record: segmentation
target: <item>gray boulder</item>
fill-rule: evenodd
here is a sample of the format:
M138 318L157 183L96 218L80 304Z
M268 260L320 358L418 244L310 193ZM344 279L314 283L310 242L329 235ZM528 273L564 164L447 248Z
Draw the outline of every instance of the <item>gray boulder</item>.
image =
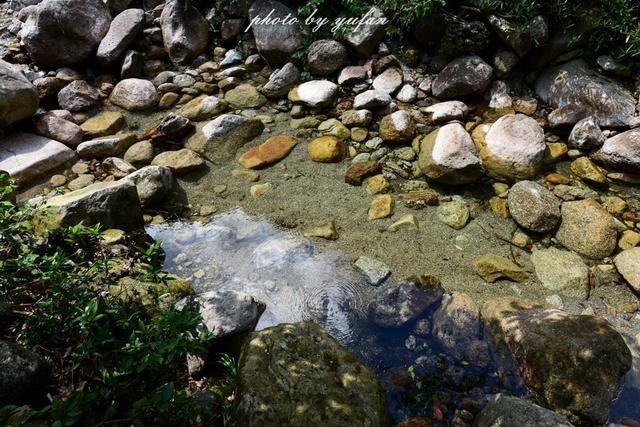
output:
M242 116L230 114L224 114L219 116L205 125L202 130L188 140L185 147L195 151L214 163L224 161L234 156L238 149L257 136L261 134L264 129L264 125L259 119L249 119Z
M99 44L108 31L111 23L111 16L108 8L102 0L43 0L32 12L23 26L20 34L27 50L32 60L39 65L54 67L70 65L89 59L95 52Z
M48 112L38 117L35 121L36 132L41 135L58 141L70 146L74 147L81 143L84 133L81 127L72 122Z
M292 324L283 324L250 334L243 347L240 356L234 413L239 426L312 426L339 427L348 425L373 426L379 427L392 425L385 394L375 374L320 327L310 322Z
M273 75L265 85L258 89L259 91L269 98L276 98L286 96L291 89L297 84L300 79L300 73L297 67L293 63L289 62Z
M100 182L69 193L51 198L44 205L45 209L34 218L34 227L38 233L45 233L49 230L59 227L66 227L75 225L81 222L88 226L100 223L104 229L115 228L127 231L140 230L144 225L141 206L135 184L127 179L114 182Z
M429 178L444 184L457 185L470 183L481 177L484 172L484 167L479 154L471 138L462 125L458 123L450 123L434 131L421 139L418 166Z
M158 99L158 95L155 86L150 81L142 79L132 78L119 81L114 88L110 96L110 101L114 104L131 111L143 110L151 108L155 106Z
M557 414L550 410L537 405L521 398L500 394L493 396L489 402L485 407L478 415L475 421L475 427L547 427L551 426L558 427L572 427L573 425L564 417Z
M606 140L600 149L590 156L595 160L604 163L605 165L614 169L618 169L635 173L640 173L640 128L635 128L612 137Z
M185 65L191 62L206 49L209 37L209 26L206 20L192 4L191 0L169 0L165 6L161 15L161 23L164 45L172 62L178 65Z
M126 180L133 182L136 186L137 191L140 201L143 206L149 206L162 200L167 197L173 188L174 182L173 175L170 169L162 166L146 166L126 176Z
M38 387L46 383L46 371L40 361L40 356L36 353L24 347L8 341L0 340L0 405L18 403L18 399L22 399L26 397Z
M564 108L570 106L575 106L580 108L584 115L580 119L591 115L596 117L601 126L622 126L627 125L634 115L636 101L632 95L614 81L590 69L585 61L580 59L545 69L535 83L535 89L538 96L546 103L555 108Z
M61 108L73 112L85 110L95 107L98 103L100 99L100 95L98 89L92 86L84 80L75 80L63 88L58 94L58 103Z
M382 10L373 5L366 14L366 18L372 21L365 25L361 25L356 28L352 28L351 31L344 36L344 41L348 46L358 57L365 58L369 56L378 46L384 36L385 32L386 18Z
M450 62L437 76L433 82L432 87L432 92L435 97L440 98L451 98L483 92L489 86L493 72L492 67L482 60L479 56L472 55L457 58Z
M19 120L30 117L37 111L39 97L37 90L18 68L7 62L0 60L0 127L4 127Z
M587 150L598 148L602 146L606 139L603 134L599 126L597 118L591 116L577 122L572 130L568 140L569 143L572 147L580 149Z
M100 43L96 55L98 60L102 65L107 66L114 64L122 55L142 30L145 23L145 17L143 9L128 9L117 15L113 20L107 33Z
M348 62L348 53L345 47L340 43L334 40L318 40L314 42L309 46L308 57L309 68L312 74L322 76L330 75L343 68Z
M295 12L280 2L272 0L258 0L253 3L249 9L249 18L258 51L263 58L273 67L277 67L285 64L293 59L293 55L302 43L302 28L300 19ZM280 24L272 25L265 23L254 22L254 19L265 19L271 12L270 18L283 20L287 16L298 18L297 23L290 25Z
M540 185L532 181L520 181L511 187L508 194L508 205L510 214L519 225L528 230L539 233L545 233L551 231L557 224L560 220L560 209L561 201L555 197L553 193Z

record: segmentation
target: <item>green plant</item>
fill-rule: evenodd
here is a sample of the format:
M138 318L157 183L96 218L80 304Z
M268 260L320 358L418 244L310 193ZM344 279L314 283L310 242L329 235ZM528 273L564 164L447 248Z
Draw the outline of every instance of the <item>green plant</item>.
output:
M45 237L33 235L30 222L35 209L27 207L19 208L7 199L15 189L14 182L6 186L0 187L0 300L14 306L18 315L10 325L1 325L4 336L28 347L37 349L51 373L47 388L41 389L30 405L20 406L11 405L0 408L0 425L154 425L191 425L195 419L204 420L212 417L190 398L186 365L186 354L198 354L209 348L211 339L197 311L169 308L149 310L137 301L126 302L110 294L108 290L116 283L119 274L127 274L131 269L116 274L105 269L114 256L100 242L100 227L79 225L54 230ZM146 265L145 280L162 279L160 243L155 242L137 251L132 248L124 265ZM45 396L50 396L48 404L44 404Z
M137 246L141 256L136 262L136 268L142 272L138 279L145 282L166 283L167 278L167 274L162 271L163 266L164 254L162 247L162 242L157 240L152 243L150 243L145 246Z

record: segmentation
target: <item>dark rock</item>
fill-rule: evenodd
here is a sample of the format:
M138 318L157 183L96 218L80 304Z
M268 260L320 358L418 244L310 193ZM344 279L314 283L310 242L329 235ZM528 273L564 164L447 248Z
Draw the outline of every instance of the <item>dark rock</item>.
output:
M117 15L111 23L109 30L100 43L96 55L99 62L104 66L108 66L114 64L122 55L142 30L145 22L145 17L143 9L128 9Z
M278 1L270 0L257 0L251 6L249 10L249 18L258 51L263 58L273 67L282 66L293 59L293 55L302 43L302 28L300 19L295 12ZM289 15L298 18L298 22L292 25L279 24L274 25L263 24L253 20L261 20L267 17L272 10L271 19L279 18L282 20Z
M348 53L344 46L340 43L334 40L318 40L309 45L308 58L309 68L312 74L323 76L330 75L344 67L348 62Z
M435 289L420 289L409 283L402 283L383 288L369 305L368 310L369 319L375 324L381 327L395 328L404 326L411 322L416 320L431 306L440 300L442 296L442 291Z
M100 97L98 90L85 81L83 80L77 80L72 82L62 89L58 94L58 103L61 108L74 112L80 111L92 108L98 104Z
M476 21L468 22L458 17L446 19L447 24L445 32L442 38L439 52L450 59L462 55L479 54L489 47L493 39L491 31L485 23L480 21Z
M207 45L209 37L209 29L208 22L192 4L191 0L169 0L163 10L161 17L161 22L164 45L173 63L183 65L191 62L204 51Z
M546 427L550 426L559 427L571 427L573 426L566 418L559 415L550 410L534 404L521 398L501 394L497 394L491 398L490 402L485 407L478 415L475 421L475 427L514 427L518 426L537 427Z
M433 82L432 89L433 95L438 98L452 98L482 92L489 86L493 72L492 67L485 63L480 57L471 55L458 58L450 62L438 75Z
M259 89L261 93L270 98L276 98L285 96L298 82L300 78L300 73L296 66L293 63L289 62L273 75L267 83Z
M144 56L139 52L132 50L128 50L125 54L122 62L120 75L121 79L139 78L143 76L144 72Z
M375 50L384 37L386 23L381 23L387 20L382 10L375 6L373 6L362 16L366 19L371 19L376 21L370 25L363 25L357 28L353 28L349 33L344 36L344 40L347 45L358 57L365 58Z
M29 395L34 392L36 388L46 383L46 371L40 361L40 356L36 353L26 348L8 341L0 340L0 405L15 404Z
M7 62L0 60L0 127L4 127L19 120L31 117L36 111L39 99L37 90L22 73L18 68Z
M543 233L551 231L557 225L560 220L560 200L554 196L554 194L540 185L532 181L520 181L510 188L508 195L508 205L510 214L519 225L526 229L534 232Z

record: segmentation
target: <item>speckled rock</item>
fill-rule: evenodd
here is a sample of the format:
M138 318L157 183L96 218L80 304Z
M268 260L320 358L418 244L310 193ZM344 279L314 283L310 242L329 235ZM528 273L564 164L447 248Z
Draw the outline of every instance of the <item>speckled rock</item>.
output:
M114 88L110 96L111 102L127 110L133 111L150 109L157 104L158 98L155 86L150 81L141 79L132 78L130 79L121 80Z
M441 71L433 82L432 87L433 95L438 98L451 98L483 92L490 84L493 71L491 67L479 57L474 55L458 57L452 61Z
M560 220L560 200L554 196L554 194L540 185L532 181L520 181L510 188L508 196L508 205L510 214L519 225L528 230L539 233L545 233L553 230Z
M290 91L288 97L290 101L312 107L325 107L332 103L336 98L338 87L335 83L325 80L313 80L301 84Z

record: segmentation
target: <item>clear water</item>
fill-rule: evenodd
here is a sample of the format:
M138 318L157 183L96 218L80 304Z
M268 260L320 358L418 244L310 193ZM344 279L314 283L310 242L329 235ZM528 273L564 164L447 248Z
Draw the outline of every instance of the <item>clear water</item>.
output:
M248 216L240 208L212 218L209 223L185 222L149 226L147 230L152 237L162 241L166 256L165 269L187 279L198 293L216 289L231 289L248 293L266 304L266 309L257 326L258 330L279 324L311 320L317 323L377 373L388 396L388 403L396 421L415 415L433 416L434 411L433 393L437 396L446 418L451 419L456 408L465 408L475 413L492 393L503 392L522 396L525 391L512 361L499 358L492 350L489 339L481 328L471 331L464 337L482 345L476 357L466 359L444 347L428 333L416 333L416 322L394 329L378 328L367 317L367 307L378 291L393 284L387 281L382 288L375 288L346 256L335 250L320 249L311 241L287 230L281 229L262 219ZM437 305L417 320L424 325L430 323ZM415 379L410 379L409 366L417 374Z

